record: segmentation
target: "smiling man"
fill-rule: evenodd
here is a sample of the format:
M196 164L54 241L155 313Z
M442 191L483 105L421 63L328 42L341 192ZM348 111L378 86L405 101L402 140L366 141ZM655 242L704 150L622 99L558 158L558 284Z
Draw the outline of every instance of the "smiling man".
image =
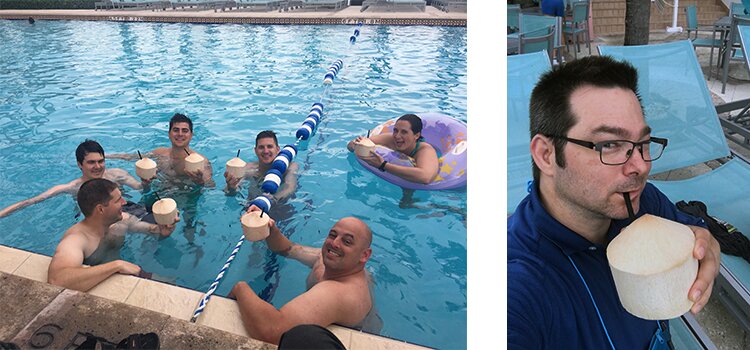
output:
M168 135L171 145L171 147L158 148L144 155L153 158L157 163L159 172L168 179L175 180L188 179L197 185L209 187L215 186L212 176L212 167L209 160L204 156L189 147L193 136L193 123L190 118L177 112L170 120ZM204 158L203 169L192 172L186 170L185 166L188 153L192 154L194 153ZM138 154L133 154L122 153L120 154L113 154L109 157L115 159L134 160L138 159Z
M252 179L251 186L248 190L250 194L249 197L256 197L252 194L259 189L266 174L271 167L273 162L280 151L276 135L272 130L266 130L257 134L254 151L259 161L255 162L248 162L245 167L244 177L235 177L225 171L224 175L227 183L226 191L230 193L234 192L243 180L247 178ZM272 197L278 201L288 197L296 191L297 181L297 172L299 168L297 162L291 162L287 168L280 188Z
M299 261L312 268L307 280L307 291L298 296L279 309L259 298L246 282L240 282L235 285L230 295L237 299L244 326L251 337L278 345L280 336L292 327L303 324L313 324L325 327L334 323L353 328L367 329L380 319L374 311L372 298L369 287L369 277L364 268L372 253L370 246L372 241L372 233L365 223L355 217L347 217L338 221L330 230L322 248L308 247L293 243L283 235L272 220L269 223L270 234L266 240L269 247L273 252ZM260 211L257 207L251 206L249 211Z
M104 151L102 147L98 142L91 140L86 140L76 147L76 156L77 164L82 174L80 177L68 183L55 186L36 196L16 203L0 210L0 218L8 215L18 210L43 201L61 194L66 193L76 196L81 184L91 179L98 178L103 178L112 181L121 186L127 186L137 190L142 189L149 184L149 181L139 182L126 171L118 168L106 168Z
M534 180L529 195L521 202L507 222L508 228L508 349L610 349L647 349L658 333L669 331L668 320L652 321L638 318L626 312L619 300L606 255L607 244L630 222L624 196L630 197L636 217L649 214L690 225L696 239L693 255L700 263L697 277L686 296L694 302L691 312L697 313L708 301L719 266L720 253L718 243L705 228L701 220L679 212L673 203L647 180L652 162L660 158L668 140L653 136L645 120L637 91L637 71L631 65L605 57L591 56L555 68L542 76L532 93L530 105L531 152Z

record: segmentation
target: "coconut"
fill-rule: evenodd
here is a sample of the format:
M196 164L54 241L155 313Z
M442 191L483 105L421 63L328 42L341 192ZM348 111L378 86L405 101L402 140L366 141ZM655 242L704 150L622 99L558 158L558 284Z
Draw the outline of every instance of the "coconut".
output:
M154 203L152 207L152 211L156 222L161 225L169 225L175 222L177 206L176 202L170 198L162 198Z
M357 156L362 157L367 157L371 156L371 152L374 148L376 143L372 142L369 138L364 138L357 142L355 144L355 152Z
M261 218L261 212L255 211L244 214L241 218L241 222L245 238L250 241L258 241L266 238L270 234L268 223L270 219L268 214L264 214Z
M688 293L697 276L698 262L693 256L695 241L694 233L688 226L662 218L646 214L625 228L608 246L607 255L612 273L621 303L628 312L640 318L652 320L672 319L686 313L694 303L688 299Z
M228 173L232 176L236 178L240 178L244 176L245 172L244 168L245 168L246 164L243 160L238 157L233 158L226 162L226 168Z
M141 178L146 180L150 179L154 177L157 171L157 163L149 158L142 158L135 163L136 169L136 174Z
M185 158L185 172L195 172L199 170L203 171L204 167L203 162L206 159L197 153L192 153Z

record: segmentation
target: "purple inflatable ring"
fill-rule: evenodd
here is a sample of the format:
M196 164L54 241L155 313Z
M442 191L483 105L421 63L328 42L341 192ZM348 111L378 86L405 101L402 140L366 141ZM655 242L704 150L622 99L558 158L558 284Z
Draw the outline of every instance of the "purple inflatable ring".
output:
M443 114L431 113L419 113L418 116L422 119L423 127L421 134L427 142L437 149L441 155L439 159L439 167L438 174L434 181L428 184L423 184L411 182L387 172L382 172L357 157L357 161L371 172L389 182L406 189L423 190L445 190L465 187L467 179L467 127L466 123ZM397 151L378 145L374 151L390 163L406 166L414 166L413 159ZM394 118L379 125L370 131L371 136L388 133L392 133L393 126L398 118Z

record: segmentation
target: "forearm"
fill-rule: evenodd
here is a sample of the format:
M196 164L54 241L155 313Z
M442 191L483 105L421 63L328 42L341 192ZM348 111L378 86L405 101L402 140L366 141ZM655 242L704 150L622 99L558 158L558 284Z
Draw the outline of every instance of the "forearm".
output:
M138 158L138 154L122 153L116 153L114 154L107 154L106 158L111 159L130 160L134 160ZM142 156L147 156L147 154L143 154Z
M277 254L283 255L287 255L293 245L291 241L282 234L278 228L274 226L270 231L271 231L269 235L266 239L267 244L270 250Z
M0 217L4 217L18 210L26 207L32 204L31 200L23 200L5 208L0 211Z
M424 184L428 184L433 181L437 174L437 172L433 173L425 169L414 167L410 167L387 163L385 167L385 171L395 175L409 181Z
M56 285L66 288L85 292L94 287L112 275L120 271L120 260L116 260L105 264L88 267L69 267L54 271L49 274L48 283Z
M247 283L240 282L233 288L232 293L236 298L245 329L252 338L274 344L278 344L280 337L289 327L285 324L283 315L275 307L259 298L249 286Z

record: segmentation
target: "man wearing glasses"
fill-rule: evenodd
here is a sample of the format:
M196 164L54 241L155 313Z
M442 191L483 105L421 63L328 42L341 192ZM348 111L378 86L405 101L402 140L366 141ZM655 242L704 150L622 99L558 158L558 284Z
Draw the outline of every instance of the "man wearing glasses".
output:
M705 228L701 220L679 212L664 194L646 181L653 161L660 157L668 143L666 139L651 136L651 129L646 123L637 93L637 71L630 65L605 57L587 57L558 67L542 76L532 93L530 105L531 154L533 161L534 182L529 194L518 206L508 222L508 344L510 349L568 348L573 349L647 349L659 330L668 331L668 323L640 319L628 313L620 303L606 257L606 245L630 222L624 196L629 196L637 217L647 213L689 225L697 237L693 254L700 263L698 275L687 296L694 302L691 312L697 313L708 301L719 266L719 245Z

